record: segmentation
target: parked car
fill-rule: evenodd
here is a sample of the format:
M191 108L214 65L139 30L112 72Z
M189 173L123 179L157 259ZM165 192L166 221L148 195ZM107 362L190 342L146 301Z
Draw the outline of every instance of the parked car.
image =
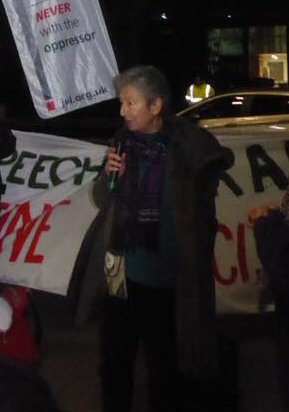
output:
M228 127L244 125L248 125L289 121L289 90L277 89L259 89L238 90L233 90L207 98L179 112L178 114L203 127L208 128Z

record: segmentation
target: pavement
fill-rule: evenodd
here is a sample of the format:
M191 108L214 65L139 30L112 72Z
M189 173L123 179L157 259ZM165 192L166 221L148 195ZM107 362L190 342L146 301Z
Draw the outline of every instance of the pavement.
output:
M34 301L38 313L41 326L41 337L42 359L39 367L39 371L49 384L61 409L66 412L101 412L101 391L99 375L99 369L101 360L100 353L97 316L93 316L81 327L76 328L70 308L65 298L55 295L35 292ZM236 405L224 402L221 408L222 412L281 412L277 379L274 340L274 317L270 316L263 318L248 315L239 317L233 316L227 317L220 322L220 330L225 338L223 342L223 349L222 353L224 376L218 387L224 399L234 399L237 391L237 401ZM136 383L133 412L146 412L145 372L140 355L136 367ZM209 408L203 408L203 412L219 410L216 404Z

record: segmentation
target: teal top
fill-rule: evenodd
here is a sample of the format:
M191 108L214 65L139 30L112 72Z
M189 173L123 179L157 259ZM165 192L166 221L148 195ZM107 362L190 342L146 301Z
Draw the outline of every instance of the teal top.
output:
M149 286L163 288L174 287L174 276L171 274L163 271L161 266L160 257L157 252L148 251L142 248L132 252L125 252L127 277L132 281Z

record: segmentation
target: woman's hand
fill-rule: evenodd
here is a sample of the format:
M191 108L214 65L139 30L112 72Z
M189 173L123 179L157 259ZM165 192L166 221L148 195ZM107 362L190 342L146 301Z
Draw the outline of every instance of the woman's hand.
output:
M107 160L104 168L105 172L108 176L113 172L118 172L120 177L124 174L125 168L125 158L126 156L124 152L120 157L116 152L116 148L113 147L108 149L107 158Z
M248 227L253 228L257 220L260 218L268 216L271 213L269 212L275 211L280 209L280 207L276 205L268 204L270 205L265 205L254 208L249 211L248 216Z

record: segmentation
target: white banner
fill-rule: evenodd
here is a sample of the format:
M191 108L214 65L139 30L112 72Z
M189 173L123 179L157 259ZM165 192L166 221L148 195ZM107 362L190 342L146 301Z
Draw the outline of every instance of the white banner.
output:
M8 190L3 198L0 220L0 281L18 284L46 291L65 295L68 287L75 260L85 233L97 211L90 197L93 179L98 173L98 168L105 154L106 147L63 137L20 132L14 132L17 137L17 155L1 161L1 173ZM253 137L237 136L220 137L221 142L232 149L235 157L234 165L224 176L220 184L217 200L217 210L219 225L215 253L215 273L217 297L218 313L255 313L272 308L271 302L264 300L264 283L260 263L257 257L252 230L248 226L248 211L254 207L270 203L280 204L287 182L289 139L286 133L273 134Z
M17 154L0 162L3 182L7 184L7 188L2 200L0 222L0 264L1 268L0 281L27 286L32 288L65 295L67 290L76 257L85 233L96 214L97 210L90 197L92 181L97 175L107 147L86 142L64 138L64 137L14 131L17 141Z
M98 0L3 0L4 5L31 93L35 108L40 117L45 118L53 117L115 97L112 79L118 72L117 65Z
M288 180L289 165L288 160L289 136L286 126L239 126L232 131L217 129L213 131L222 144L232 149L235 159L234 165L226 174L220 185L217 201L217 212L219 223L219 232L217 236L215 252L216 265L215 270L217 302L218 313L256 313L262 311L273 310L271 295L268 291L268 282L263 273L261 265L257 256L253 232L248 223L248 212L256 207L271 204L280 205Z

